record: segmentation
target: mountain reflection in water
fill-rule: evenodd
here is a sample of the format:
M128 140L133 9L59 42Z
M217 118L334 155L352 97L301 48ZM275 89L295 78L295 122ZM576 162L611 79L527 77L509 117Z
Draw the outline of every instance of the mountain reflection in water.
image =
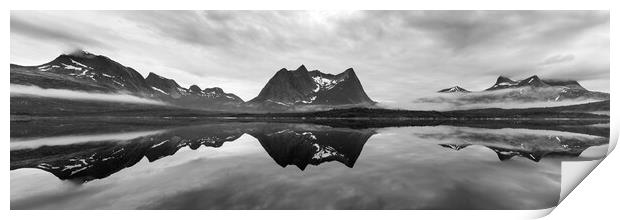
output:
M303 170L310 164L315 166L325 162L337 161L349 167L353 166L365 143L376 132L368 129L359 130L344 128L333 128L325 126L302 124L234 123L225 123L186 127L123 141L104 141L77 143L65 145L44 146L33 149L23 149L11 151L11 169L28 168L38 168L49 172L61 179L75 179L81 181L87 181L104 178L125 168L133 166L145 156L149 162L154 162L161 158L173 155L180 149L186 147L195 150L201 147L208 147L219 148L226 142L233 142L246 133L256 138L277 164L283 167L294 165Z
M348 173L359 178L386 178L376 184L387 184L405 190L413 190L425 186L434 188L433 184L424 183L432 180L460 182L453 176L442 176L441 172L453 172L449 170L440 170L432 164L454 164L469 161L472 170L460 170L457 174L471 172L472 176L479 175L473 167L484 167L505 176L498 177L497 184L501 184L503 178L515 181L516 176L535 173L541 168L540 177L519 177L520 184L547 184L545 199L535 207L531 203L515 204L508 202L493 204L452 204L427 202L422 205L408 200L422 196L401 197L393 194L394 200L347 206L322 204L323 201L303 201L310 203L303 207L275 204L255 207L250 205L253 200L243 202L246 206L239 204L168 204L168 200L141 208L188 209L285 208L396 208L437 209L460 208L492 209L496 208L544 208L552 206L558 198L548 193L559 191L559 176L558 162L565 159L578 157L591 146L605 146L609 138L568 132L502 128L498 129L474 128L449 126L367 129L341 128L310 124L270 123L239 123L219 123L170 129L124 140L109 140L62 142L69 144L51 146L45 145L32 148L21 146L11 150L11 170L19 171L23 168L34 168L46 171L60 179L87 185L106 179L123 170L128 170L122 177L134 172L129 168L145 160L155 165L159 159L170 157L172 161L181 149L192 149L180 156L185 158L192 151L200 151L209 148L221 148L195 154L226 152L227 148L234 149L235 144L244 134L253 137L275 163L282 167L295 166L298 172L307 172L308 165L317 166L317 171L333 178L331 184L347 183L351 177L337 177ZM244 159L240 157L237 161L227 160L225 171L236 173L254 169L255 174L246 173L240 181L263 172L276 172L263 166L238 167L257 159ZM466 150L475 146L490 149L502 163L516 156L529 159L508 164L504 168L486 159L489 155L479 150ZM279 181L271 184L281 185L302 177L287 170L271 175ZM420 176L408 180L407 186L393 185L384 181L414 175L416 171ZM458 192L473 195L453 195L461 199L470 196L480 196L473 186L467 186L467 190ZM366 150L367 160L359 159L368 140L374 141L371 148ZM193 197L197 195L185 195L183 199L198 200L211 200L219 197ZM15 203L12 195L12 208L28 208L26 200ZM234 196L234 190L226 191L224 185L219 185L222 189L222 196ZM462 152L462 156L452 154L448 151L436 149L442 147ZM368 188L372 181L349 183ZM223 181L231 174L206 177ZM374 170L369 167L385 167L390 172ZM559 158L539 165L546 157ZM15 186L27 189L28 180ZM216 169L208 166L191 168L209 170ZM375 194L374 199L383 198L388 194ZM361 168L353 168L357 162L366 164ZM299 192L300 188L289 192L283 189L284 193ZM12 182L22 180L12 175ZM409 174L395 175L402 172L414 172ZM245 193L253 195L261 190L255 191ZM211 166L220 161L213 159ZM337 167L352 168L346 171ZM329 186L324 189L329 194ZM465 187L460 184L452 187ZM357 195L361 192L348 192ZM313 187L305 186L311 191ZM118 208L133 208L128 206Z
M582 152L592 146L602 145L608 143L608 138L562 132L538 132L522 129L510 129L488 130L457 128L446 129L446 133L420 134L421 137L430 138L446 141L452 142L438 145L458 151L473 145L480 145L493 150L501 161L507 160L516 156L523 157L538 162L544 157L557 156L576 157L580 156Z

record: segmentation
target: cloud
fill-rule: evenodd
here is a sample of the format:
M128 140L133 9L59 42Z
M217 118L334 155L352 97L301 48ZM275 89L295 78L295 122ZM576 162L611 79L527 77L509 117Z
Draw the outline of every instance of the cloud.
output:
M555 55L547 58L540 64L544 65L548 65L566 62L569 62L575 59L574 55L570 54L564 55L558 54L560 55Z
M28 37L45 38L53 40L59 42L65 43L73 45L93 45L104 46L104 43L98 40L87 35L77 34L73 31L69 31L61 27L54 27L48 26L42 23L36 24L32 22L25 20L19 17L11 16L10 22L11 32L22 35Z
M33 96L51 98L67 99L78 100L99 101L104 102L119 102L134 103L156 105L165 105L165 103L158 101L125 94L115 94L93 93L60 89L45 89L35 86L29 86L14 84L10 84L10 90L11 96Z

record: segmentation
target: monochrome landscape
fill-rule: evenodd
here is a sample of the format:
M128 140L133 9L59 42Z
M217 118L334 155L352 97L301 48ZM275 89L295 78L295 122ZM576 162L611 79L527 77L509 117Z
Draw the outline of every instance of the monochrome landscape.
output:
M557 206L560 199L562 161L586 161L604 158L609 148L609 11L155 11L11 11L10 130L11 209L521 209L544 209Z

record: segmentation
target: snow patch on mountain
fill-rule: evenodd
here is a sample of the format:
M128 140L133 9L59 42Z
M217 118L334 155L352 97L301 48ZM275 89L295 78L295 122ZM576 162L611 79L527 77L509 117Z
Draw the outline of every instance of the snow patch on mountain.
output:
M338 154L338 153L333 147L329 146L321 147L320 145L316 144L315 143L315 147L317 147L317 152L313 155L312 159L320 160L322 159L331 157L339 155Z
M159 92L164 94L168 95L170 94L160 89L155 87L151 87L152 89Z
M75 64L84 68L90 69L94 69L92 68L87 66L72 59L70 59L71 62Z
M81 71L82 69L81 67L77 67L75 66L62 63L60 64L63 65L65 69L74 70L76 70Z
M318 92L320 90L329 90L333 88L339 83L345 80L343 79L329 79L324 77L318 76L314 76L313 79L317 85L316 90L315 88L314 92Z

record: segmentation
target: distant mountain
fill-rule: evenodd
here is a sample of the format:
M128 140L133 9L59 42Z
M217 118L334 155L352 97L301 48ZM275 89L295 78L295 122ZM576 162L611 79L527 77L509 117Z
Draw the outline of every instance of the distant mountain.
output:
M536 88L537 87L547 87L560 86L567 87L571 89L580 89L585 90L577 81L571 80L542 80L536 75L531 76L525 79L514 81L506 77L502 76L499 77L496 82L493 86L484 91L489 91L503 89L511 88L532 87Z
M371 105L376 103L368 97L353 69L350 68L339 74L335 75L323 73L317 70L309 71L302 64L298 69L294 70L281 69L272 77L261 91L258 96L247 103L252 106L259 106L277 108L291 108L296 106L321 105L337 106L342 105Z
M590 91L581 86L577 81L571 80L559 80L555 79L547 80L540 79L537 75L534 75L525 79L514 81L506 77L500 76L492 87L485 90L486 91L500 91L506 89L515 89L512 93L505 94L505 96L517 99L521 97L534 100L543 101L560 101L568 99L583 99L606 100L610 99L608 93Z
M454 87L444 89L437 91L440 93L468 93L471 92L463 88L458 86L454 86Z
M417 99L422 102L450 103L460 106L471 104L493 103L506 102L519 102L523 103L532 102L557 102L567 100L585 100L589 101L598 100L609 100L609 93L591 91L587 90L576 81L572 80L542 79L535 75L521 80L513 80L507 77L503 76L498 77L494 85L483 91L469 91L457 86L437 91L443 93L467 93L466 95L458 96L451 98L442 97Z
M528 86L533 87L545 87L549 86L549 85L543 82L538 76L534 75L523 80L514 81L506 77L502 76L499 77L494 85L485 91L489 91L510 88L515 88Z
M220 88L207 88L203 90L195 85L187 89L182 87L172 79L166 78L151 72L146 79L136 71L130 67L125 66L105 56L97 55L84 51L78 51L68 54L62 54L50 62L36 66L22 66L11 64L11 84L30 85L46 88L85 91L90 92L131 94L137 96L164 101L179 107L221 110L225 109L238 108L244 101L234 94L226 93Z

